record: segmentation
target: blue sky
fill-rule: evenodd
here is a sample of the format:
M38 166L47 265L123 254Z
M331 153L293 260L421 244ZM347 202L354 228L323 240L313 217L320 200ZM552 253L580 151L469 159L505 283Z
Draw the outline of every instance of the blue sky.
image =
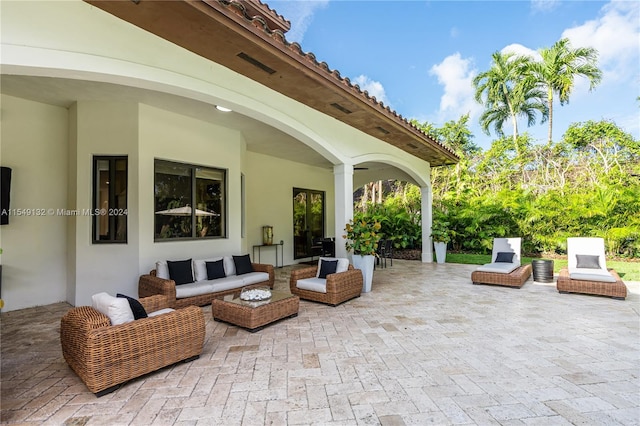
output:
M474 142L485 150L497 136L484 134L477 123L483 107L473 100L472 79L479 73L490 69L492 52L501 51L534 54L540 48L549 47L561 38L568 37L573 47L590 46L599 51L599 66L603 71L603 81L594 91L589 92L588 81L583 78L576 79L573 93L567 106L554 105L553 140L559 140L570 123L606 119L611 120L636 138L640 138L640 78L640 2L563 1L549 0L515 1L374 1L370 0L264 1L291 22L292 28L286 35L288 41L300 43L304 51L314 53L318 61L323 61L406 118L427 121L439 126L449 120L458 120L463 114L470 113ZM519 132L529 132L536 142L545 142L548 126L539 122L528 129L525 122L519 123ZM504 129L506 135L512 135L512 127L508 124Z

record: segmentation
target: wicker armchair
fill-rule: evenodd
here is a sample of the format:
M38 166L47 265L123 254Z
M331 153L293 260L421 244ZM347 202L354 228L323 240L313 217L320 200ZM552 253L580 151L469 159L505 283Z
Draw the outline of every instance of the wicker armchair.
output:
M345 272L331 274L326 276L326 293L297 288L297 281L303 279L316 277L318 267L314 266L307 268L293 270L290 277L290 292L302 299L314 301L335 306L356 297L360 296L363 286L363 279L362 272L358 269L354 269L352 265L349 265L348 270Z
M154 295L163 295L167 297L169 302L169 306L176 309L192 305L197 306L204 306L210 304L213 297L222 296L238 292L239 288L233 288L213 293L209 293L176 299L176 285L174 280L160 278L156 276L156 270L154 269L148 274L140 276L138 286L138 292L140 297L146 297ZM256 272L264 272L269 274L269 279L266 281L246 286L247 287L256 287L265 286L274 287L275 278L275 274L273 265L267 264L252 263L253 270Z
M205 332L205 319L201 309L193 306L152 317L139 319L129 323L112 326L108 317L90 306L82 306L70 309L61 319L60 336L63 356L68 364L86 385L88 389L99 397L115 390L123 383L135 378L181 361L190 361L199 357L203 347ZM152 312L168 307L167 297L158 295L139 299L147 312Z

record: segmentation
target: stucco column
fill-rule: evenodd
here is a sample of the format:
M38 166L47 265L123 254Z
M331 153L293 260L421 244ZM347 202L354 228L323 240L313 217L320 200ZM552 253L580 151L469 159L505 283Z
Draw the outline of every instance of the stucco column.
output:
M344 258L348 257L343 238L345 226L353 217L353 166L349 164L340 164L334 166L334 181L335 203L335 243L336 257L340 257Z
M421 200L422 222L422 262L429 263L433 263L433 245L431 241L432 213L432 192L430 186L421 187Z

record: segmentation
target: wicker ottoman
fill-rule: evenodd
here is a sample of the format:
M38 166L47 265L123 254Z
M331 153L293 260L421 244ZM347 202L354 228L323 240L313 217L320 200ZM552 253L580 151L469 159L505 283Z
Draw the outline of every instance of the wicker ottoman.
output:
M214 298L211 303L212 309L213 320L226 322L246 329L252 332L258 331L265 326L281 319L297 316L299 307L299 297L291 294L285 291L272 291L272 297L268 301L260 302L246 302L241 300L237 295L224 298Z
M557 282L557 290L561 293L576 293L607 296L617 299L624 300L627 295L627 288L615 270L609 268L609 271L616 280L616 282L604 282L581 280L571 279L567 268L563 268L560 272Z
M530 263L525 265L522 265L510 273L507 274L503 273L476 271L472 272L471 279L474 284L485 284L496 285L520 288L527 281L531 274L532 270Z

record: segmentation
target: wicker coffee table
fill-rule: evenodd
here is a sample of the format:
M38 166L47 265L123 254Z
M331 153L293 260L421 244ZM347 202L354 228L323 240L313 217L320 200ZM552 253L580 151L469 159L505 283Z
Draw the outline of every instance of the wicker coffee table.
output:
M294 295L287 291L271 290L272 297L267 300L259 302L247 302L240 299L238 294L231 295L219 298L214 298L211 305L213 318L214 320L229 323L246 329L252 332L258 331L267 325L284 318L294 317L298 315L299 303L299 297Z

